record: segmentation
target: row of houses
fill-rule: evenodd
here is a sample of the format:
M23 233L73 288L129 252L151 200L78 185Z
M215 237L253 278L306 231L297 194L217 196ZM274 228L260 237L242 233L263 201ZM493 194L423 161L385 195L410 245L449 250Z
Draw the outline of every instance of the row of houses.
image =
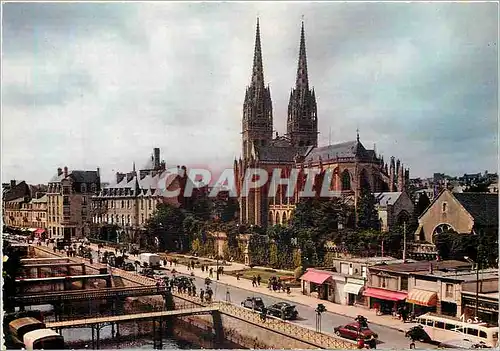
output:
M136 172L134 164L133 171L126 173L117 173L115 181L102 187L99 168L91 171L69 170L68 167L58 168L56 173L43 188L30 186L24 182L17 183L13 181L3 188L3 224L10 229L34 232L38 236L45 238L70 240L78 238L87 237L92 233L99 236L101 232L113 232L116 240L116 231L105 231L109 227L118 228L126 235L133 236L144 229L145 222L153 215L158 203L168 203L175 206L186 206L190 200L182 197L166 196L166 192L179 189L181 194L188 181L185 167L177 167L178 172L166 171L165 161L160 161L160 148L155 148L152 155L143 168ZM109 236L102 239L109 239Z
M390 314L406 306L408 310L416 315L431 312L446 316L459 317L463 315L467 318L475 315L476 297L478 301L478 316L483 322L498 323L498 269L486 269L478 272L474 270L471 263L453 260L445 261L411 261L403 262L390 257L373 257L371 258L337 259L332 267L320 269L310 268L301 278L302 290L303 294L343 305L353 305L379 311L383 314ZM476 287L480 288L476 295Z

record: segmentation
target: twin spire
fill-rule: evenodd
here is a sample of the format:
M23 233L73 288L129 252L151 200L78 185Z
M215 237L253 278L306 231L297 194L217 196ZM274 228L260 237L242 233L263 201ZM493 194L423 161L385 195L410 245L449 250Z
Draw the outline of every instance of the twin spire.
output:
M309 87L307 64L307 60L305 40L305 36L304 21L302 21L298 63L296 82L296 90L300 87L307 91ZM264 77L263 66L262 51L260 33L260 27L259 18L257 18L256 34L255 41L252 75L251 81L252 85L264 85Z

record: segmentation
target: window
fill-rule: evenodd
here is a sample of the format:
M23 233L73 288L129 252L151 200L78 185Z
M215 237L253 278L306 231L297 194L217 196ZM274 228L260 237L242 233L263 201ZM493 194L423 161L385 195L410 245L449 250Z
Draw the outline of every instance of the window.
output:
M401 280L401 289L399 290L407 291L408 289L408 277L402 277Z
M125 208L125 204L123 199L121 202L121 208Z
M87 185L84 183L82 183L81 186L81 191L82 193L86 193L87 191Z
M130 208L130 200L127 200L127 208Z
M442 204L442 212L447 212L447 204L448 203L444 202Z
M67 205L71 204L69 202L69 196L64 196L63 199L63 205Z
M453 298L454 294L452 293L454 292L453 289L453 284L446 284L446 288L445 295L447 298Z
M454 330L458 327L456 325L447 323L445 326L445 329L448 330Z
M141 224L145 223L144 222L144 214L141 214Z
M144 208L144 199L141 199L141 210L145 209Z
M479 331L479 337L481 338L485 338L486 340L487 336L487 333L484 331Z
M387 286L387 279L384 277L379 277L379 287L384 288Z
M88 197L84 196L82 198L82 205L86 205L87 203L87 198Z
M435 323L435 327L440 329L444 329L445 325L444 322L438 321Z
M148 203L148 207L151 211L152 205L152 201L153 200L149 199Z
M467 328L467 334L470 335L474 336L478 336L478 330L473 328Z
M122 215L122 225L126 224L125 223L125 215Z
M97 189L96 184L92 183L91 186L91 192L94 192L92 193L96 192Z
M127 215L127 224L130 225L130 215Z
M426 320L426 325L429 326L433 326L434 325L434 321L432 320Z

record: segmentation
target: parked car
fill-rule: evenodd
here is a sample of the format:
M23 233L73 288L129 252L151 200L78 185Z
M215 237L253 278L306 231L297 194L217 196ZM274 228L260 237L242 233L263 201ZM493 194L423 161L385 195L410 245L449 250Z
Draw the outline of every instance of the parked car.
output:
M262 311L265 307L263 300L259 297L247 297L242 303L241 301L241 305L245 308L251 309L257 311Z
M421 325L417 325L409 329L405 334L405 336L413 340L416 340L424 342L431 342L432 340L428 334L425 331Z
M286 320L293 320L297 318L298 317L298 313L294 305L292 305L286 302L279 302L268 307L267 310L267 314L272 316Z
M334 328L334 333L338 336L350 339L356 340L361 336L365 340L377 339L378 335L365 326L360 327L359 323L355 322L356 323L351 323L343 326L339 326Z
M144 268L143 270L142 268L141 275L145 276L149 278L153 278L154 276L154 270L150 268Z

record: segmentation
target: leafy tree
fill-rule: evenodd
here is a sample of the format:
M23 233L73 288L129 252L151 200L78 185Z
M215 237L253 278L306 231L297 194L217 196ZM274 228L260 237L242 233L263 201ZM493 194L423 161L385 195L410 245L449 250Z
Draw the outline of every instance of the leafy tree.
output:
M274 268L278 268L279 265L278 252L277 244L274 242L272 242L269 247L269 262L270 266Z
M251 256L252 265L262 266L266 266L269 262L269 255L268 244L269 238L264 235L253 234L249 240L249 249L248 247L250 258Z
M190 248L188 239L184 233L184 214L180 209L168 204L160 204L154 214L146 223L146 229L148 237L148 246L154 246L157 237L160 250L176 251Z
M357 207L357 228L362 229L369 229L380 230L380 223L376 206L376 200L373 194L366 188L362 188L360 196L358 200Z
M5 312L13 312L16 308L11 299L16 295L16 284L15 280L19 275L21 271L22 267L21 259L20 255L18 251L12 247L8 241L3 241L3 265L2 269L3 285L3 304Z
M418 199L418 201L415 208L415 212L416 218L420 217L430 204L431 202L429 198L426 193L421 193L421 194Z

